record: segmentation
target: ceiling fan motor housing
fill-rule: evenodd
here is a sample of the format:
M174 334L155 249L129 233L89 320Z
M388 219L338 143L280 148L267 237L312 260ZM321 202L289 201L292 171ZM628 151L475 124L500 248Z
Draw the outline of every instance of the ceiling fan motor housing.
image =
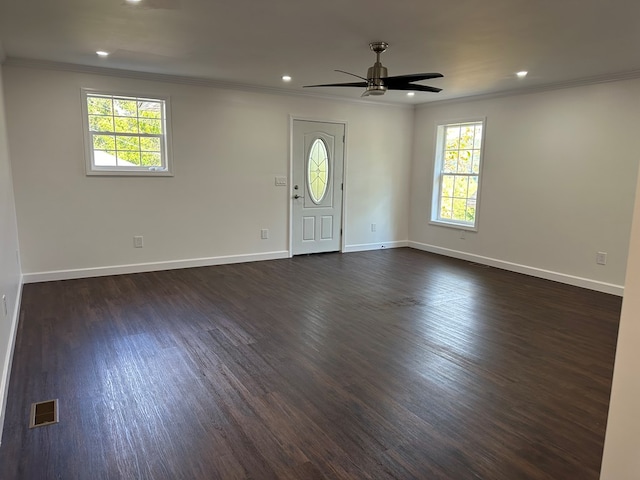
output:
M367 74L367 85L365 93L367 95L383 95L387 91L387 87L381 79L388 76L387 68L383 66L380 62L376 62L372 67L369 67Z

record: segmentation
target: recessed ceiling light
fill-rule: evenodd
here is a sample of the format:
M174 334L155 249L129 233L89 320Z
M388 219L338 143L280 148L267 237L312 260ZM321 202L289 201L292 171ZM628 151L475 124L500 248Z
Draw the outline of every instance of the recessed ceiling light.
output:
M134 4L140 3L141 0L126 0L128 4L129 3Z
M288 82L292 80L292 77L288 75L283 75L282 78L283 81Z
M100 51L96 51L96 54L101 57L105 57L109 55L109 53L108 52L99 50Z
M409 92L408 91L407 96L411 97L415 96L415 92Z
M523 78L527 76L528 72L526 71L520 71L516 73L516 74L518 78Z

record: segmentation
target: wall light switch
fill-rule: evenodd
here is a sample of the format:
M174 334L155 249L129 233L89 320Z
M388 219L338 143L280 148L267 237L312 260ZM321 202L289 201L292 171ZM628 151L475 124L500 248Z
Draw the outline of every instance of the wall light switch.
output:
M278 186L286 186L287 184L287 177L285 176L276 176L275 179L275 185Z

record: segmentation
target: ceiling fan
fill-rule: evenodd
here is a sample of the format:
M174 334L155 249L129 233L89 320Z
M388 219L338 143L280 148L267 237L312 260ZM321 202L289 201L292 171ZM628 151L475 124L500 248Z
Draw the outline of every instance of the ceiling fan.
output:
M362 82L355 82L313 85L304 86L305 88L316 87L364 87L363 97L371 95L382 95L388 90L421 91L439 93L442 89L434 87L415 84L411 82L443 77L441 73L422 73L394 76L388 76L387 68L382 65L380 59L381 53L385 52L388 46L386 42L379 42L373 42L369 44L370 49L376 54L376 61L374 65L368 69L366 78L352 73L341 70L335 70L335 71L354 76L363 80Z

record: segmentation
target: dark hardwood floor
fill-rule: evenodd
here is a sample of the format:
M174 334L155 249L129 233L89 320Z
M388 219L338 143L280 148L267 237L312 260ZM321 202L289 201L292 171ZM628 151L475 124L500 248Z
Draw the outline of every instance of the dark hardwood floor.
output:
M274 261L25 285L0 460L1 479L377 479L595 480L599 477L621 298L408 249L308 256ZM30 403L59 398L60 423L28 430Z

